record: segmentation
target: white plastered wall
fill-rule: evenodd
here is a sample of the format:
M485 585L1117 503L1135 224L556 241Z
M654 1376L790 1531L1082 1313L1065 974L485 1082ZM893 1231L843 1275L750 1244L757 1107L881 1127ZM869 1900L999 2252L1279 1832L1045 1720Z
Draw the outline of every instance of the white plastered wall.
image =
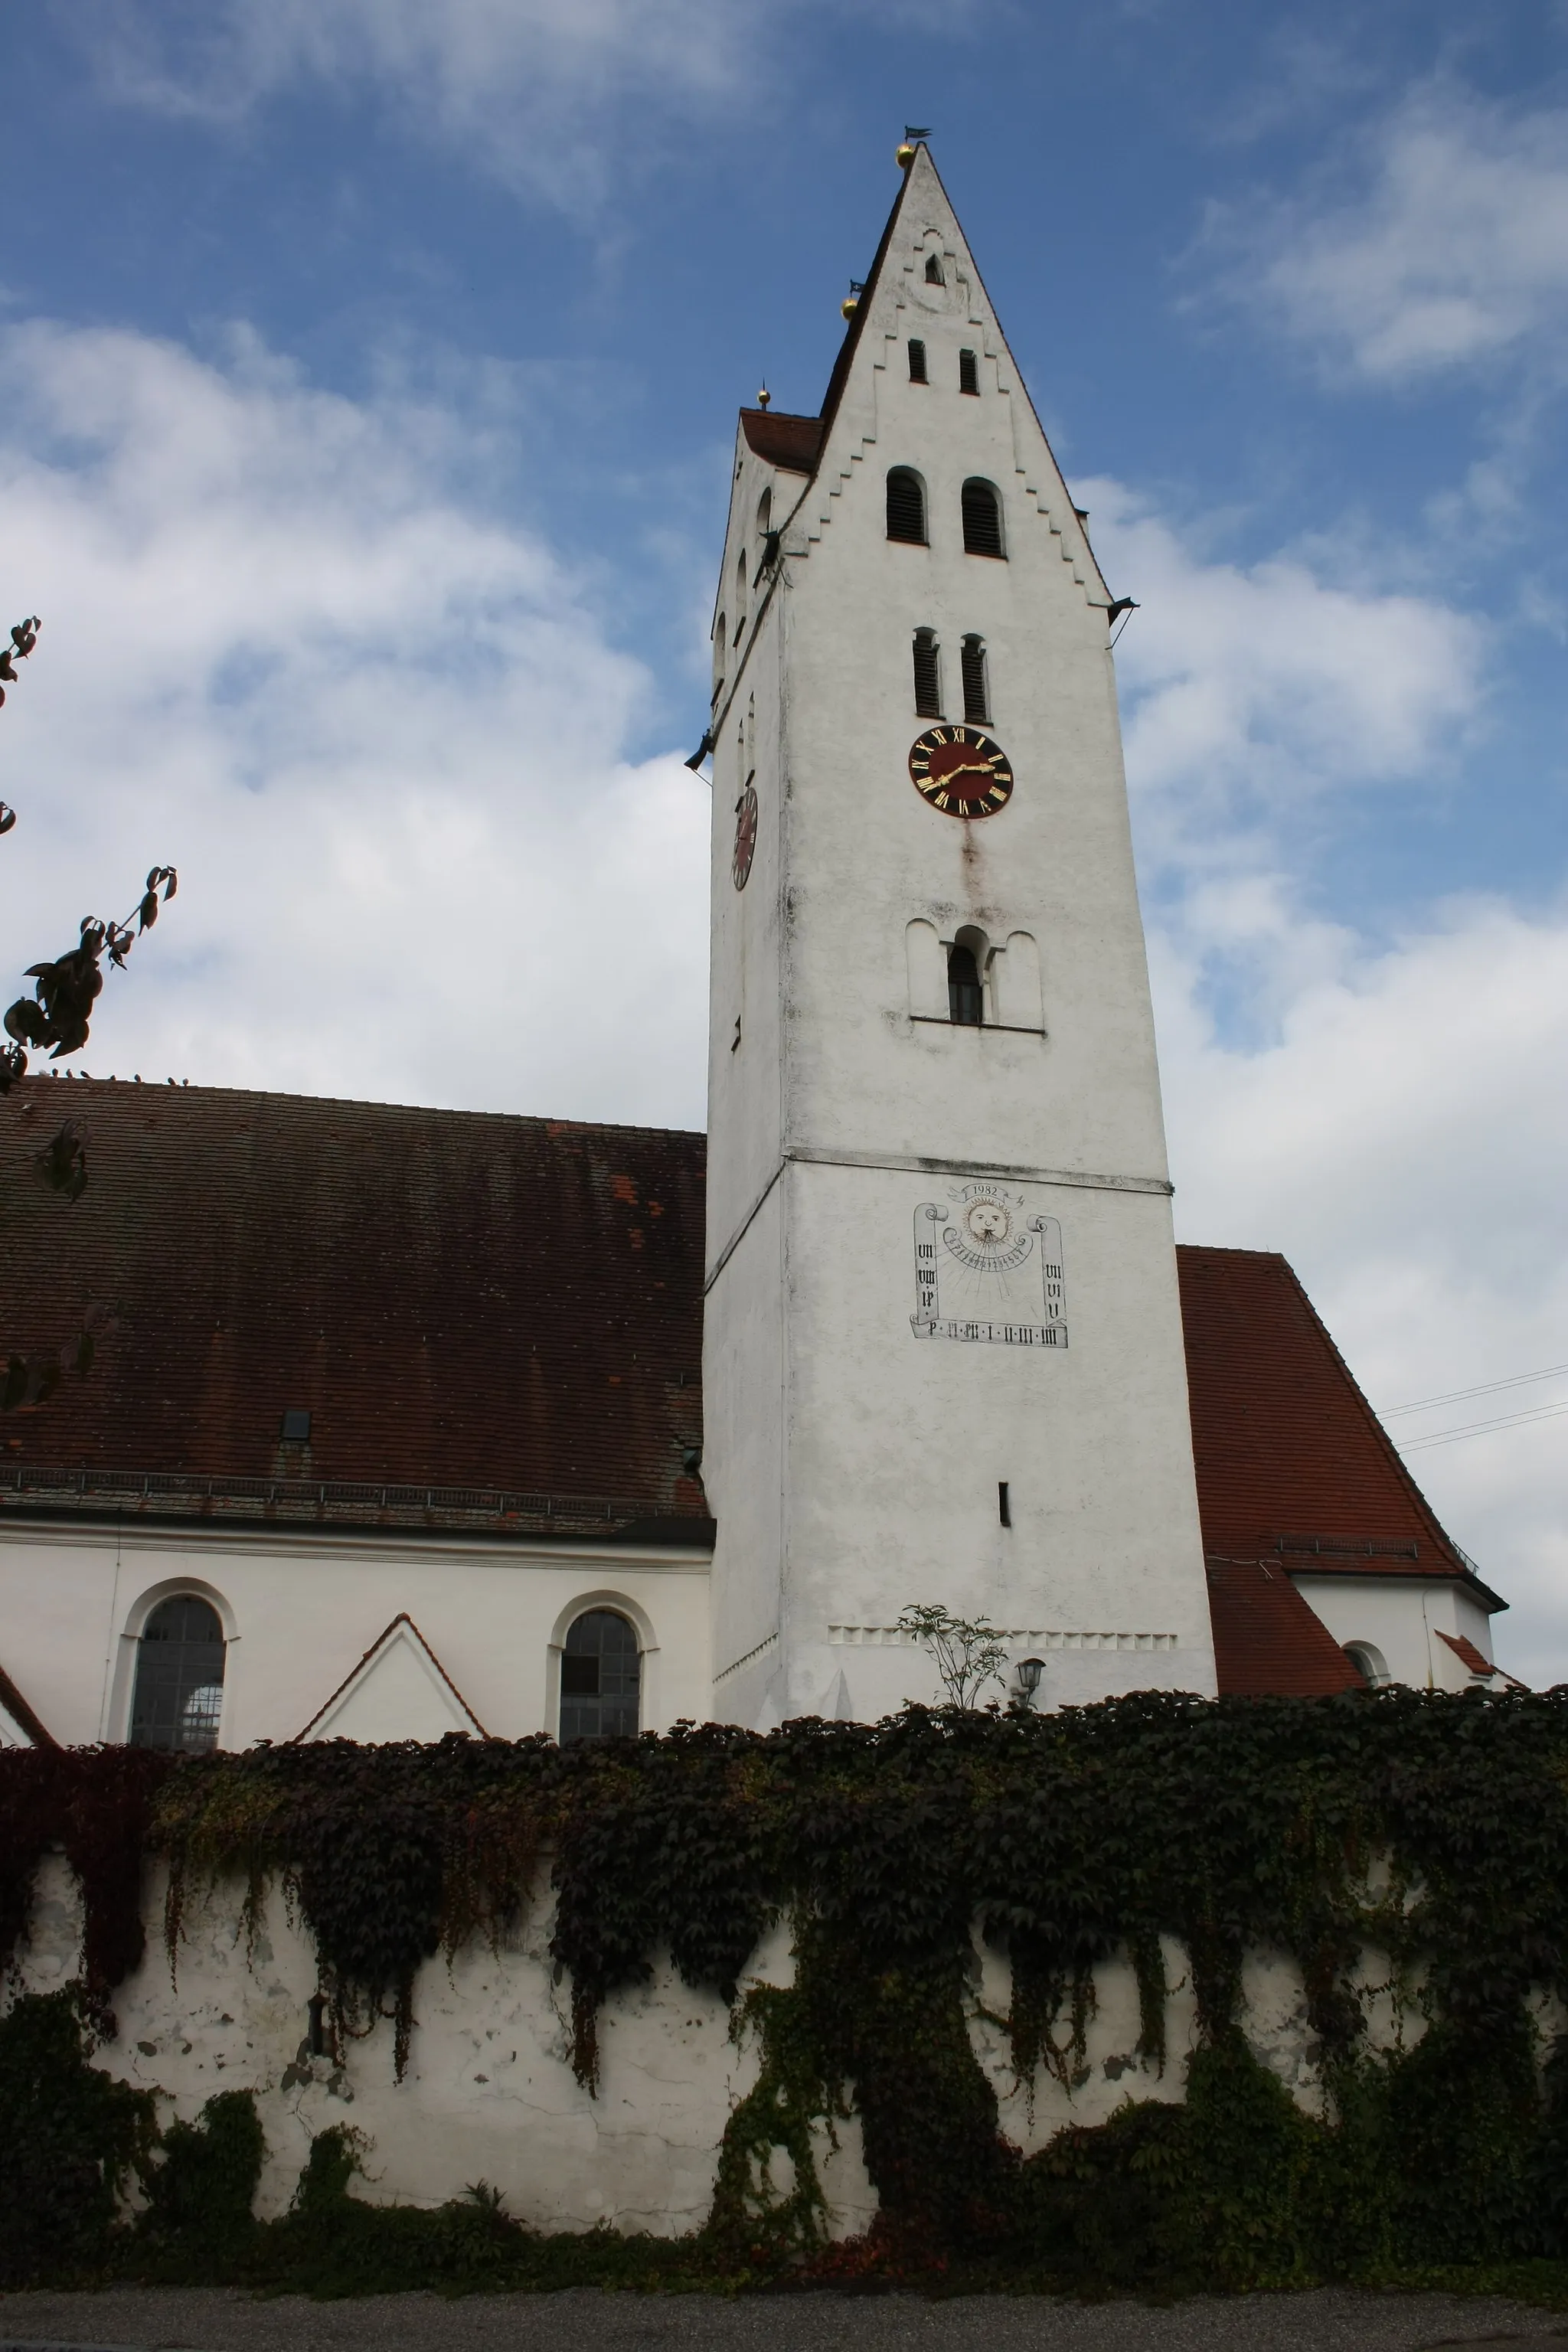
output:
M199 1591L218 1608L228 1643L220 1744L233 1748L298 1736L398 1616L406 1613L476 1718L493 1736L513 1738L555 1728L561 1629L581 1608L620 1605L637 1624L644 1652L642 1723L652 1729L709 1714L709 1563L706 1552L569 1545L528 1547L476 1539L265 1534L0 1524L0 1597L7 1672L53 1737L68 1745L125 1738L129 1727L138 1636L154 1601L173 1591ZM459 1725L458 1714L445 1715L429 1675L408 1681L405 1712L392 1703L395 1673L378 1687L372 1680L358 1737L431 1737Z
M1469 1640L1489 1661L1492 1652L1489 1613L1458 1578L1426 1579L1416 1576L1378 1576L1358 1572L1328 1575L1293 1574L1292 1582L1342 1648L1353 1643L1369 1643L1383 1656L1394 1682L1457 1692L1472 1686L1477 1678L1447 1643L1436 1637L1439 1632Z

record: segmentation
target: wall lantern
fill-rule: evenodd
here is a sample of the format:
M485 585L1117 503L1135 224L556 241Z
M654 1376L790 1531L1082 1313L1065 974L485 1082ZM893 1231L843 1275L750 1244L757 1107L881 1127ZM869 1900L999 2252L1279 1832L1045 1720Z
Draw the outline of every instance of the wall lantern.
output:
M1044 1662L1036 1656L1019 1661L1016 1668L1017 1687L1021 1703L1026 1709L1033 1706L1044 1674Z

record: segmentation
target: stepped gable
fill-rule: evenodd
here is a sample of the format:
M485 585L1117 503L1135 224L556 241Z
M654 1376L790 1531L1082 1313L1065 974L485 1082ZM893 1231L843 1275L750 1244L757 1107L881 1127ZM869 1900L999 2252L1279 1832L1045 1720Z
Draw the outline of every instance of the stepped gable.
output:
M1177 1251L1201 1523L1206 1555L1226 1560L1278 1558L1289 1570L1464 1578L1491 1606L1500 1606L1448 1538L1362 1393L1289 1264L1279 1254L1183 1245Z
M5 1354L69 1349L89 1307L109 1314L91 1372L0 1423L0 1506L343 1519L364 1523L618 1525L658 1519L667 1538L706 1541L711 1524L684 1458L700 1446L704 1138L691 1134L196 1087L37 1078L0 1103L0 1158L8 1198L0 1246ZM74 1205L31 1179L29 1162L68 1117L84 1132L90 1181ZM298 1407L311 1413L308 1444L281 1442L282 1413Z

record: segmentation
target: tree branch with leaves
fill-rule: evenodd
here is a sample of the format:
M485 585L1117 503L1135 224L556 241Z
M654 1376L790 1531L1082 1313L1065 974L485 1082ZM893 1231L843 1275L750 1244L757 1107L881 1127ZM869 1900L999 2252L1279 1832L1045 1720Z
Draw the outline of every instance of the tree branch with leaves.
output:
M994 1680L1001 1684L1008 1654L1007 1644L1001 1633L984 1617L972 1621L957 1616L941 1605L906 1605L900 1617L900 1628L921 1643L931 1655L952 1706L973 1709L984 1685Z
M26 968L34 991L12 1003L0 1022L7 1042L0 1045L0 1096L5 1095L27 1073L30 1051L47 1051L55 1062L80 1051L88 1040L91 1018L104 984L104 964L122 970L137 940L155 923L160 908L176 894L177 876L173 866L156 866L149 871L139 903L122 921L84 917L77 942L59 958ZM96 1331L105 1320L102 1310L89 1307L70 1346L26 1357L11 1352L0 1372L0 1412L41 1402L57 1389L68 1370L85 1375L93 1359ZM85 1139L74 1120L68 1120L32 1160L41 1181L70 1203L79 1200L88 1184ZM8 644L0 645L0 707L18 677L17 664L34 654L42 622L34 614L11 626ZM18 822L16 809L0 801L0 836L9 834Z

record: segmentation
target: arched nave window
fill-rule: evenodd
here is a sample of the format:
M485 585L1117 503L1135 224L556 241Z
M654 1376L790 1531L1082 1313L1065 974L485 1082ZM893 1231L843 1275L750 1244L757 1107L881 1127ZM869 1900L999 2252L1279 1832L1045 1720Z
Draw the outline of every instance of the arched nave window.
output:
M1353 1641L1343 1645L1345 1654L1373 1689L1386 1687L1393 1680L1383 1653L1373 1643L1359 1641Z
M191 1753L206 1753L216 1747L223 1699L226 1650L221 1622L210 1602L195 1594L175 1594L159 1602L148 1618L139 1643L130 1736L131 1744Z
M916 544L927 543L924 487L919 476L908 467L893 467L887 476L887 536L889 540Z
M577 1740L636 1735L640 1727L641 1661L637 1632L626 1617L608 1609L593 1609L577 1617L565 1637L561 1662L560 1740L563 1745Z

